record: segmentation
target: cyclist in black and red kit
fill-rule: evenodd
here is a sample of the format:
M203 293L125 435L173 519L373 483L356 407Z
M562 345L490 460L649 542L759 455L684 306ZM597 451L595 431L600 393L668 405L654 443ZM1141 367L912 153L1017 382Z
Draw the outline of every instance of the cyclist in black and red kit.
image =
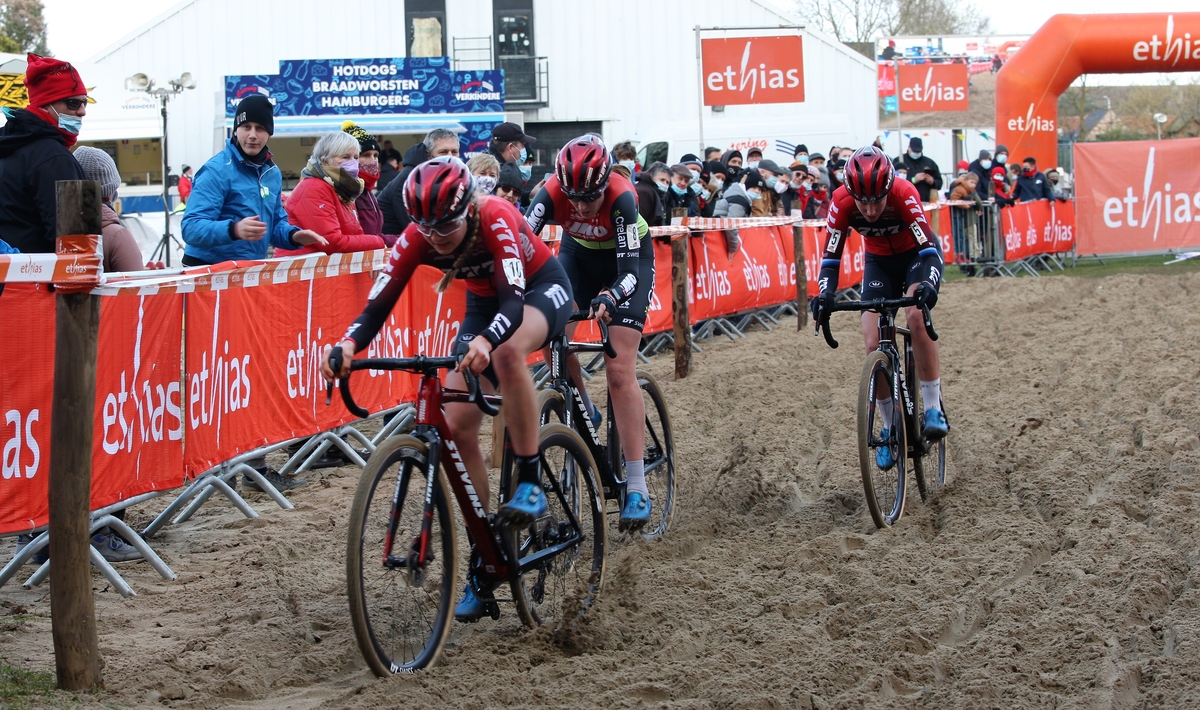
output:
M576 304L588 304L596 316L611 324L610 339L618 357L606 360L607 382L623 454L627 486L619 529L639 529L649 518L652 506L644 476L645 407L634 369L654 282L654 259L652 242L639 236L637 200L634 187L623 175L611 173L611 157L601 138L589 134L570 141L558 154L554 174L532 200L525 215L535 235L550 221L561 225L564 231L559 258L571 282ZM567 364L577 386L584 393L582 372L577 359L572 355ZM589 403L594 423L599 423L598 411Z
M857 231L864 237L865 257L862 299L898 298L908 294L930 308L936 304L943 271L943 259L940 247L929 226L916 188L905 179L896 179L894 166L879 149L870 146L858 149L846 164L843 185L834 192L827 220L828 235L818 282L820 293L811 303L814 320L819 324L829 315L837 287L842 252L850 229ZM931 438L943 437L950 432L941 401L938 345L922 327L911 329L924 409L925 432ZM862 313L862 327L867 353L878 347L878 314L868 311ZM886 470L894 463L890 446L877 449L877 465ZM891 398L877 403L884 421L891 421ZM906 312L908 323L921 323L920 309L913 307Z
M446 383L451 388L465 388L463 369L486 376L485 391L498 383L503 389L506 421L516 460L519 485L513 497L498 509L501 524L522 527L547 511L547 502L539 481L537 396L526 358L563 332L571 311L572 293L565 272L546 246L531 233L522 215L507 200L475 193L475 181L464 163L449 155L423 163L412 172L404 185L403 200L412 222L399 237L363 311L338 345L343 351L343 371L335 374L329 369L329 347L321 362L326 379L347 376L352 356L366 348L380 330L418 265L427 264L446 271L439 291L457 276L467 282L467 305L455 351L464 354L457 371L447 374ZM487 470L478 441L483 414L474 404L445 404L446 420L486 512L490 501ZM471 622L483 616L490 589L478 588L471 578L454 614L458 619Z

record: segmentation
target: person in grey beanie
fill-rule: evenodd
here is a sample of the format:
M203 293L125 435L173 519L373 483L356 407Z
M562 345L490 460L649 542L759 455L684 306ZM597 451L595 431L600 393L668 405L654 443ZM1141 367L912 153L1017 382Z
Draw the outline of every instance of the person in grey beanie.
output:
M112 158L107 152L90 146L78 146L73 155L82 168L86 179L100 183L102 221L102 242L105 272L139 271L144 268L141 252L131 232L121 223L113 205L121 182L120 175Z

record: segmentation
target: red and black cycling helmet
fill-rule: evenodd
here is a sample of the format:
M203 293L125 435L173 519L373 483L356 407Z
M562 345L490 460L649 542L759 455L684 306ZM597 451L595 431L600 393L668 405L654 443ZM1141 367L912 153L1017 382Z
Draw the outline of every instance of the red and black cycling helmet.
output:
M895 171L892 163L882 151L874 146L866 146L855 151L845 165L843 183L853 198L862 202L874 202L887 198L895 179Z
M430 226L458 218L464 214L474 192L475 181L467 167L461 160L452 156L444 156L419 164L408 177L404 186L403 197L405 208L411 220L421 225Z
M592 201L602 194L607 185L611 167L610 153L602 140L597 136L589 134L572 140L561 149L556 160L555 173L564 194L570 199Z

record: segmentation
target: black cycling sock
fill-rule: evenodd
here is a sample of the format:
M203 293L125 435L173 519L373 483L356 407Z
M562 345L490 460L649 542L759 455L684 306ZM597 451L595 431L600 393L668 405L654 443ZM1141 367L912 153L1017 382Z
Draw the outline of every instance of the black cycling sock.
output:
M528 483L540 485L540 456L535 454L531 456L515 456L517 471L517 478L519 483Z

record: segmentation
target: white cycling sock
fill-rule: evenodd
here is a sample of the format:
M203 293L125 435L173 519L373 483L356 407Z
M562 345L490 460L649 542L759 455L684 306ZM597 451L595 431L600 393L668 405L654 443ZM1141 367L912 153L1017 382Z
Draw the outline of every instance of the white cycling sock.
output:
M940 378L932 381L921 381L920 384L924 412L926 413L933 409L940 409L941 405L941 399Z
M644 460L640 459L635 461L625 461L625 467L627 479L627 492L638 492L648 497L648 488L645 481L644 470Z
M889 397L887 399L876 399L876 407L879 418L885 428L890 429L893 418L893 412L894 402L893 398Z

